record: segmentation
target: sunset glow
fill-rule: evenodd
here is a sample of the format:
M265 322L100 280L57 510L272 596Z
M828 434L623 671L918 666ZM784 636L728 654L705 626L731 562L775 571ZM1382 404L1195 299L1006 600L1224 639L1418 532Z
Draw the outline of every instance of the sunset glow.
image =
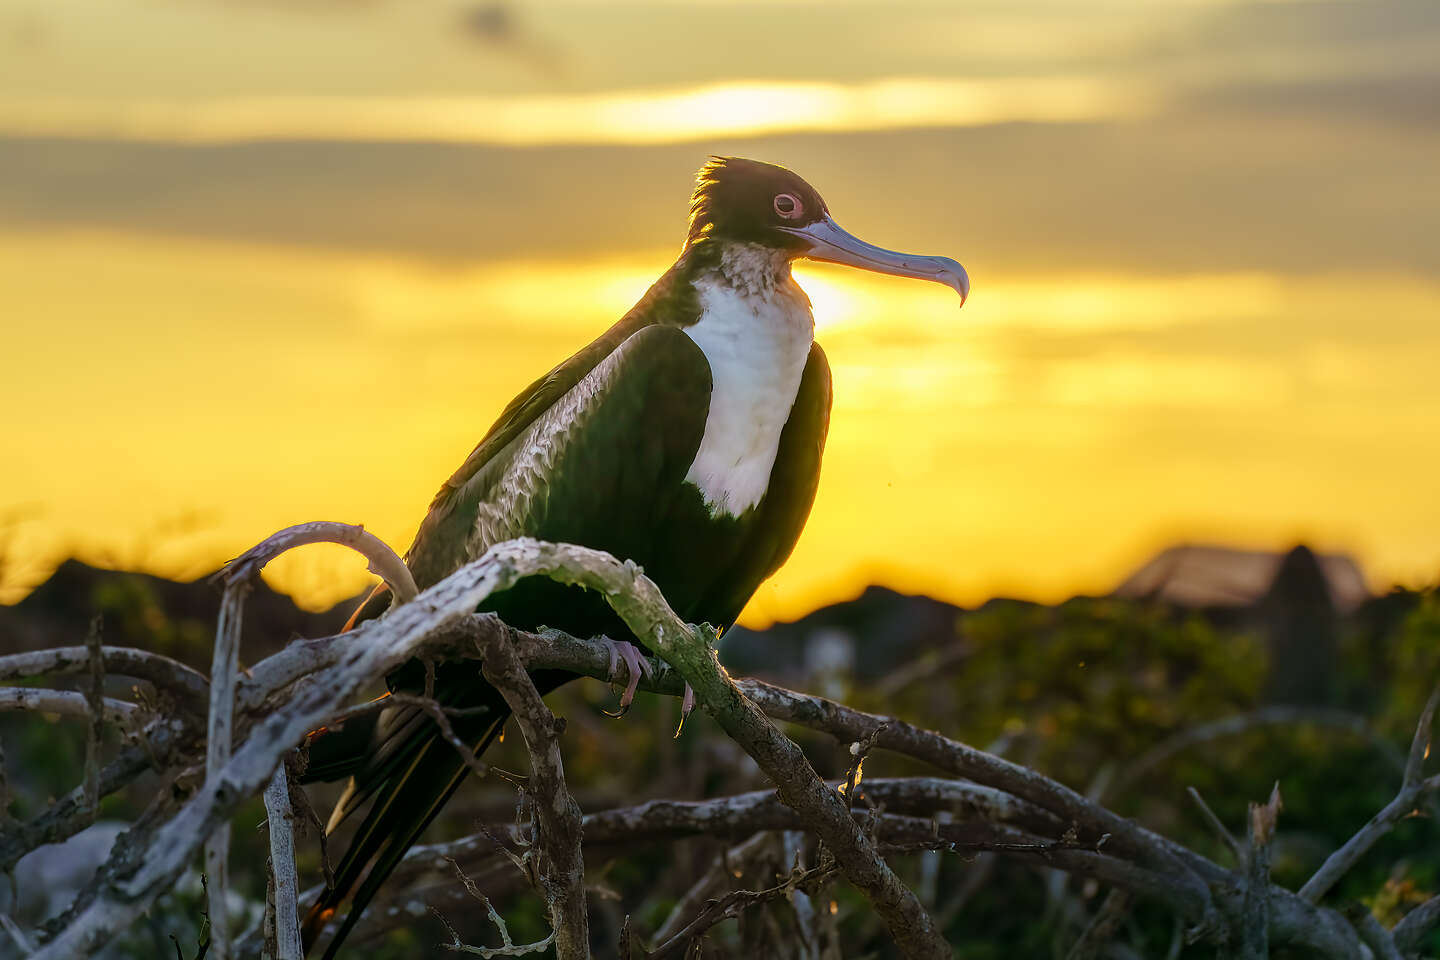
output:
M793 617L876 582L972 604L1000 592L1046 600L1109 589L1156 550L1183 539L1280 549L1298 542L1357 555L1374 586L1433 581L1440 570L1440 511L1429 480L1440 467L1440 184L1433 160L1440 143L1424 91L1440 77L1440 22L1409 0L1354 4L1214 2L830 5L511 4L489 21L441 4L166 4L61 0L0 18L0 397L10 416L0 473L0 602L15 602L63 557L197 576L283 525L316 518L360 522L403 551L433 494L516 392L615 321L671 263L682 241L691 174L711 152L786 163L817 186L844 227L881 246L960 259L975 284L963 311L947 288L820 265L799 265L834 372L835 408L819 500L792 561L755 596L746 623ZM283 558L267 575L313 607L353 594L368 580L360 561L319 547Z
M1193 277L992 275L963 312L944 288L810 265L798 271L816 306L818 333L835 370L836 404L821 496L794 561L757 595L746 622L793 617L819 602L848 596L873 578L973 604L998 590L1054 600L1078 590L1103 591L1173 536L1279 546L1301 537L1364 557L1376 582L1424 577L1440 557L1424 529L1440 524L1440 512L1423 485L1396 486L1398 470L1440 470L1440 456L1413 440L1440 411L1440 391L1417 356L1381 348L1358 360L1323 344L1280 358L1236 357L1184 347L1185 335L1222 309L1259 329L1289 325L1294 315L1324 327L1377 300L1404 314L1440 316L1440 285L1396 276L1347 276L1328 294L1308 282L1242 274ZM622 314L667 264L667 252L621 260L536 262L443 269L384 258L98 235L0 237L0 281L20 315L47 319L11 331L27 359L0 387L0 403L31 412L8 441L18 469L5 478L6 501L22 507L12 526L14 553L58 557L70 550L117 565L145 564L178 575L198 575L277 527L313 517L357 521L403 549L432 494L514 392ZM361 562L319 547L277 562L272 581L319 606L355 593L367 579ZM11 600L46 569L40 562L6 581ZM1104 340L1075 356L1073 341ZM186 282L154 286L170 274Z
M561 143L670 144L718 136L749 136L780 131L843 131L979 125L999 122L1076 121L1137 114L1148 106L1148 99L1118 86L1084 76L1004 80L892 79L858 85L743 82L641 92L495 97L315 97L136 100L0 97L0 134L32 136L93 137L199 143L273 139L394 140L490 143L514 145Z

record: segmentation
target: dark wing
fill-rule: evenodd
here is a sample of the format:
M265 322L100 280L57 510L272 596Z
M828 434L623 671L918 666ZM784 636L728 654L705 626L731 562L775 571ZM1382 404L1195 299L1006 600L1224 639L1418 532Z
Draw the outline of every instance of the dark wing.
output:
M477 555L469 552L476 508L493 494L505 460L516 452L516 445L535 423L630 338L647 326L687 322L698 313L694 289L684 278L684 260L680 260L664 274L623 318L590 344L522 391L506 408L475 449L435 496L405 559L422 590L444 578Z
M486 468L541 416L644 324L636 309L591 343L521 391L504 410L463 463L435 495L405 558L420 589L431 586L467 562L467 543L478 500L488 492ZM377 584L344 625L346 631L385 612L392 600L386 584Z
M646 522L658 502L678 490L703 435L711 389L710 369L699 347L677 326L643 325L486 459L449 495L447 523L465 522L468 530L447 532L467 553L519 535L588 544L622 556L642 555L653 524ZM353 888L353 906L326 955L331 957L380 885L463 780L468 769L425 716L406 706L384 711L374 728L376 737L348 769L340 758L325 758L325 769L352 772L352 783L332 820L332 827L373 795L374 801L335 873L335 885L326 890L307 918L307 937L313 939ZM483 717L456 717L455 732L481 751L503 724L505 705L472 661L438 667L434 693L443 706L461 709L489 708ZM573 630L560 611L574 608L584 592L532 578L505 593L496 608L507 621L521 625L538 621ZM423 667L411 663L390 676L393 689L423 689ZM593 596L596 605L608 610L602 597ZM545 589L527 590L531 580Z
M818 487L821 463L827 435L832 399L831 373L822 347L813 343L790 416L782 432L767 491L744 546L738 552L738 556L707 597L702 607L707 616L717 616L711 624L722 630L732 624L759 585L788 559L808 518Z
M505 450L543 414L587 375L634 331L621 331L618 325L530 385L513 399L461 466L445 483L433 499L406 558L421 589L437 582L466 562L465 546L476 498L487 491L475 482L500 452Z

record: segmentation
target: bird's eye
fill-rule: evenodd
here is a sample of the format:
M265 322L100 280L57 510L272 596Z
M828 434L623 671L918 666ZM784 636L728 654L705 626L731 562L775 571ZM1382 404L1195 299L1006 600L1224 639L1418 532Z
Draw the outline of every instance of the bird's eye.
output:
M803 203L794 195L786 193L777 195L773 200L775 212L784 219L798 219L803 213Z

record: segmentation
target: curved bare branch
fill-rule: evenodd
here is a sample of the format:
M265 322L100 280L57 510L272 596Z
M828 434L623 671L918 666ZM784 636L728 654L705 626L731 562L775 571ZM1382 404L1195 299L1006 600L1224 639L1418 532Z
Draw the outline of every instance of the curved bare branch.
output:
M203 674L180 662L164 656L132 648L107 646L101 648L105 674L125 676L149 682L159 689L169 692L188 711L198 717L207 714L209 698L209 683ZM84 646L68 646L16 654L0 657L0 681L26 679L44 676L69 676L87 673L90 668L89 649Z
M282 553L301 545L325 542L337 543L354 549L366 558L371 572L382 578L402 603L411 600L419 593L412 575L402 559L383 541L360 526L331 521L315 521L291 526L274 534L231 561L217 576L227 584L252 578L269 562Z

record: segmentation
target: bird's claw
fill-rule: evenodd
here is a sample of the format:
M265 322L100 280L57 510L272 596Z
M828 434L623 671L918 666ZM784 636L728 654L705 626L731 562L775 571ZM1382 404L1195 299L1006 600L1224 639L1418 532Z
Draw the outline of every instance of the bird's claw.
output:
M606 715L615 718L623 717L628 711L632 703L642 675L646 677L653 677L653 669L649 662L636 646L626 641L614 641L606 639L609 649L609 677L611 682L618 682L618 670L620 663L624 663L628 676L627 682L619 703L619 708L616 712L604 711Z
M678 739L682 732L686 720L695 707L695 697L694 690L688 682L685 684L681 706L682 709L680 721L674 734L674 738Z

